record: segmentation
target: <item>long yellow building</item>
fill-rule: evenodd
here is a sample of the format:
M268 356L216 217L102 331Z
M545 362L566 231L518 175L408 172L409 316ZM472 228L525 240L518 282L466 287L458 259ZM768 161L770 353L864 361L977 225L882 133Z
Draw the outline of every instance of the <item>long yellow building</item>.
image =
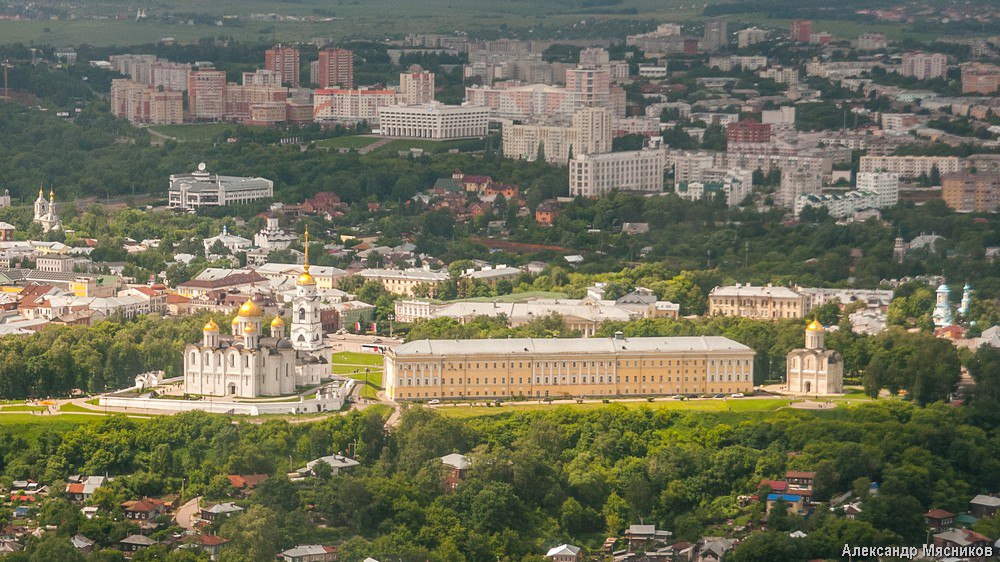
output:
M612 338L457 340L419 340L389 349L384 358L383 386L391 400L533 397L626 396L748 392L752 390L754 350L722 336L625 338L619 334Z

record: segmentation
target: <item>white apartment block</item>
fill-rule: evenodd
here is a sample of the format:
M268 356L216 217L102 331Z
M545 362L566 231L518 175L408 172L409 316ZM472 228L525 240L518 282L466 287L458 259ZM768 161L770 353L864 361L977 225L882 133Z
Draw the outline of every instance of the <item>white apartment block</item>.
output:
M810 170L789 169L782 172L780 185L774 196L774 204L782 207L793 208L800 196L822 192L823 176Z
M591 48L585 48L580 51L579 60L579 64L582 66L588 66L592 67L605 66L610 63L609 53L605 48L593 47Z
M489 120L489 111L486 107L445 105L438 102L413 106L402 105L378 108L379 129L382 136L434 139L453 139L486 136Z
M842 218L862 209L875 208L879 197L877 193L861 191L849 191L843 194L810 194L801 196L795 201L794 214L797 218L806 207L824 207L828 209L830 215L837 218Z
M776 83L794 85L798 83L798 69L794 68L778 66L773 67L758 71L758 75L763 79L769 78L774 80Z
M745 48L749 46L767 41L768 37L768 31L754 27L751 27L737 32L736 35L738 48Z
M658 193L663 191L663 175L667 160L666 151L658 147L636 151L622 152L594 155L576 155L569 162L569 195L574 196L597 197L614 190L632 191Z
M435 88L435 74L429 71L413 69L411 71L400 73L400 87L397 95L400 105L417 105L430 103L434 101Z
M669 151L668 156L668 165L673 167L675 182L688 181L703 181L705 171L716 168L723 164L724 157L721 153L698 151Z
M897 72L904 76L911 76L920 80L928 80L936 78L945 78L947 74L948 64L947 55L940 53L911 52L902 54L902 63Z
M856 189L862 192L874 193L876 196L874 207L879 209L889 207L897 203L899 194L899 174L884 172L882 173L866 172L857 174Z
M941 175L965 171L965 164L961 158L952 156L862 156L860 160L859 173L874 172L890 172L898 175L903 178L914 178L925 174L930 175L935 165Z
M334 89L319 89L314 92L313 103L313 115L315 121L359 121L363 120L374 121L378 119L378 112L379 108L396 105L396 90L356 90Z
M533 160L537 158L540 144L543 148L546 161L560 164L568 161L571 154L603 154L611 151L613 122L611 113L607 108L592 107L582 109L573 114L570 125L546 124L515 124L509 121L503 122L503 152L506 157Z
M737 177L730 176L721 180L711 181L675 182L675 193L683 199L694 201L702 200L707 196L716 196L722 194L729 208L736 208L752 191L752 185L750 181L744 181Z
M756 55L733 55L729 56L714 56L709 59L709 67L715 67L725 71L730 71L736 68L740 68L745 71L751 71L760 69L766 67L768 63L767 57Z

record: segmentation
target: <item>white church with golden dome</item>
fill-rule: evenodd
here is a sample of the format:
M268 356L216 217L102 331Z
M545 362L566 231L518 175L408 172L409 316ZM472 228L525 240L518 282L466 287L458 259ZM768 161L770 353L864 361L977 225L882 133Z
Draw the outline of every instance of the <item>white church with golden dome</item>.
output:
M786 375L786 392L794 394L808 394L819 395L843 393L843 362L839 352L825 348L825 330L820 322L813 320L807 327L805 333L805 348L792 350L787 356Z
M205 324L201 343L187 345L184 353L184 390L186 394L248 398L294 394L297 387L313 386L332 378L331 367L332 349L323 336L320 313L320 298L317 294L315 279L309 273L308 250L308 231L306 231L306 251L304 271L296 280L296 294L292 301L292 320L290 337L285 336L285 321L278 315L270 324L270 337L263 336L262 311L252 299L245 302L239 309L231 324L231 335L222 335L219 326L212 320Z

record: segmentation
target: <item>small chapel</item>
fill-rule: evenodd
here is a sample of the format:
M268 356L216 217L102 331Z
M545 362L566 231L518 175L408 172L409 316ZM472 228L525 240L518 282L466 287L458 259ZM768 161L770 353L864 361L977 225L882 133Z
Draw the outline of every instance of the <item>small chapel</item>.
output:
M801 349L794 349L787 355L786 378L786 388L788 393L822 395L843 393L843 362L839 352L825 348L825 330L820 322L814 320L808 324L805 333L805 347Z

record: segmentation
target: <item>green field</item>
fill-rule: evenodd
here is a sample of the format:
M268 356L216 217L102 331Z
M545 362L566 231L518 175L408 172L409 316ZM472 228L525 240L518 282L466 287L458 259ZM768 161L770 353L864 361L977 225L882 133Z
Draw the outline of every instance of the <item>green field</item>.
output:
M14 414L0 415L0 432L8 431L13 435L31 441L37 439L39 435L48 431L63 432L68 431L82 424L91 423L100 419L98 416L75 414L48 416L38 416L24 413L22 414Z
M202 142L211 140L221 133L227 130L233 130L235 125L228 123L201 123L197 124L177 125L165 125L149 126L150 130L175 139L179 142Z
M314 142L315 146L322 148L335 149L343 148L360 149L378 142L379 138L371 136L343 136Z
M331 362L334 365L364 365L381 367L383 364L383 356L379 354L375 354L352 352L341 352L333 354Z
M204 38L226 37L241 41L258 41L272 43L284 41L306 41L314 37L327 37L337 40L384 38L412 33L453 33L458 29L474 34L495 33L503 27L519 29L536 28L542 19L546 26L568 27L583 20L626 19L647 21L651 18L674 21L700 17L701 6L674 0L626 0L623 7L637 9L638 15L597 15L570 3L542 4L530 2L491 2L471 0L459 5L449 0L412 0L402 9L396 0L370 0L366 2L330 2L295 0L278 3L257 0L198 3L196 9L191 3L169 0L156 4L144 3L150 18L167 12L221 15L240 15L242 19L237 25L216 26L207 23L195 25L157 21L137 21L133 19L0 21L0 43L64 45L121 46L153 43L170 36L179 42L192 43ZM252 21L247 17L253 13L276 13L284 15L315 15L318 9L339 19L327 22ZM120 12L128 16L134 15L135 7L82 4L74 8L73 14L111 16Z

